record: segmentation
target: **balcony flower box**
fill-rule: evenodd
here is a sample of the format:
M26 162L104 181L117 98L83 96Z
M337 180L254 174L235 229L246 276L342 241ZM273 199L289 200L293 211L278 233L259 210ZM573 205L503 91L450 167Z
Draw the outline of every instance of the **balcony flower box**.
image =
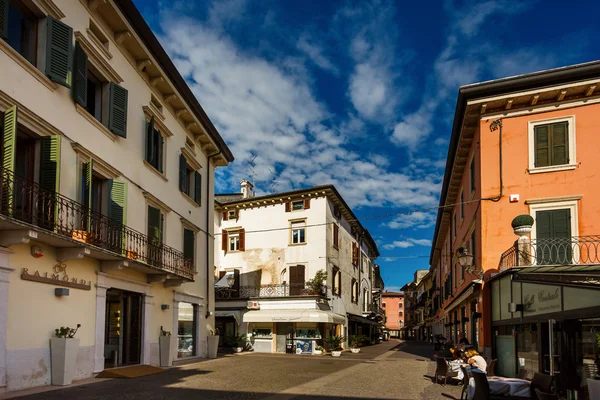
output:
M84 230L73 230L72 233L72 239L85 243L89 243L88 242L91 237L91 233Z
M137 260L138 256L137 252L131 250L127 250L126 253L126 257L133 260Z

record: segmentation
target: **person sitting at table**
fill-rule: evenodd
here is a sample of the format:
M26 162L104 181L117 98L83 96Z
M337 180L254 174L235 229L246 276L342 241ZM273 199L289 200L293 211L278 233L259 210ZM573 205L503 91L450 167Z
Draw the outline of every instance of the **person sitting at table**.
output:
M467 368L468 371L474 371L483 373L487 373L487 364L484 358L474 349L470 349L465 352L465 356L467 357L467 362L469 365Z
M469 345L470 344L468 339L466 338L464 334L461 333L459 339L459 344Z

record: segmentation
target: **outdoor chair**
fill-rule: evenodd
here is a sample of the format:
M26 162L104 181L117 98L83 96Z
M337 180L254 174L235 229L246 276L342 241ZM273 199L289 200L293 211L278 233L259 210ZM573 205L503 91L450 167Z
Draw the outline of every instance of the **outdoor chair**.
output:
M547 393L543 392L536 388L534 391L536 395L538 400L559 400L559 396L552 393Z
M465 400L467 400L468 396L468 389L470 376L469 373L465 367L461 365L460 367L463 374L462 388L461 395L460 399L463 400L463 396Z
M444 357L435 357L436 362L435 381L436 385L438 382L438 376L444 376L444 386L447 382L447 378L449 374L449 370L447 362Z
M535 373L531 381L531 396L534 400L537 399L539 400L536 393L536 389L544 393L551 393L552 389L553 377L550 375L539 373Z
M471 376L474 380L475 386L475 390L473 400L506 400L512 398L505 396L498 396L490 394L490 389L486 374L479 372L475 371L471 371Z
M497 361L496 359L492 359L487 368L487 376L490 377L494 377L495 375L495 366Z

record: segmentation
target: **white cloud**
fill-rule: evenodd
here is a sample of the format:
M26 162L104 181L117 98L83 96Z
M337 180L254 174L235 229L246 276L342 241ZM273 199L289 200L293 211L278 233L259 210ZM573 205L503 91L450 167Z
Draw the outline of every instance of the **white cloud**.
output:
M393 143L407 147L409 150L414 151L423 139L429 135L432 129L431 118L431 114L421 110L407 116L400 122L395 125L391 139Z
M368 62L357 64L350 80L349 95L353 104L356 109L363 117L373 120L377 119L380 114L388 115L395 106L395 99L388 93L389 83L389 79L386 69Z
M415 245L420 246L431 246L431 240L427 239L420 239L408 238L408 239L397 241L384 245L383 248L387 250L391 250L397 248L405 248L414 247Z
M399 216L395 218L391 221L385 224L383 224L389 228L396 229L423 229L428 228L434 225L436 216L434 212L425 212L419 211L408 214Z
M339 74L339 70L323 53L323 49L319 46L314 43L310 43L306 37L304 37L299 39L297 45L300 50L304 52L313 63L322 69L331 73L336 76Z

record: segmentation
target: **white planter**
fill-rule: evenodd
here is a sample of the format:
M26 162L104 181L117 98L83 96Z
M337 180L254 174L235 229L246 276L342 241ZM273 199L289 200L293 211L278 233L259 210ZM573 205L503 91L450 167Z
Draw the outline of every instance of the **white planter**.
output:
M233 347L234 354L235 353L241 353L243 351L243 347Z
M50 338L51 356L51 378L52 385L63 386L71 384L75 374L76 362L79 347L80 339L76 338Z
M174 352L175 342L176 337L170 336L159 336L160 363L160 367L171 367L172 365Z
M315 350L314 349L313 354L317 355L321 355L322 354L322 350Z
M520 226L513 228L514 232L517 236L523 236L531 233L532 231L532 226L530 225L523 225L525 226Z
M331 353L333 357L341 357L341 355L342 351L332 351Z
M360 353L360 350L362 349L358 348L351 348L351 352L355 354Z
M207 343L208 347L208 358L211 359L217 358L218 345L219 341L219 336L217 335L210 335L209 334Z

